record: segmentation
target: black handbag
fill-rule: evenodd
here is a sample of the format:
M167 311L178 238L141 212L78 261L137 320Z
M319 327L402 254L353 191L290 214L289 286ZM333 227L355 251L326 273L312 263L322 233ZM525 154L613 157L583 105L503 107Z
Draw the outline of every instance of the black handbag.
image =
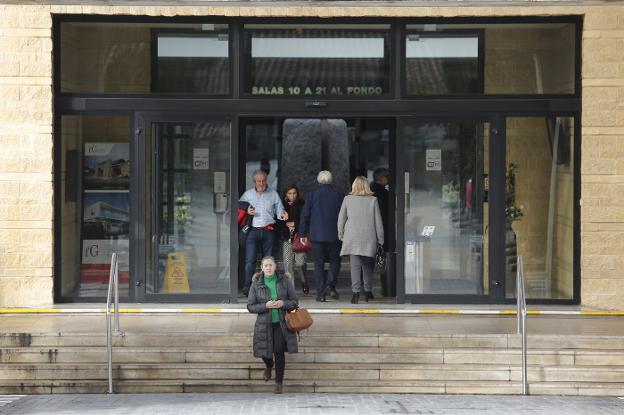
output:
M384 250L382 245L378 244L375 256L375 271L381 273L385 273L387 269L386 257L386 253Z

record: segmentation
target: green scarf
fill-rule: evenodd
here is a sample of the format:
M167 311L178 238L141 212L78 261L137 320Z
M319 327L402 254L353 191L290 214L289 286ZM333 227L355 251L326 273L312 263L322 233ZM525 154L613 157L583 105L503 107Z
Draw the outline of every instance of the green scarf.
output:
M278 299L276 286L277 282L277 276L274 274L270 276L264 276L264 282L268 289L270 295L270 299L274 301ZM272 319L272 323L279 323L279 309L273 308L271 311Z

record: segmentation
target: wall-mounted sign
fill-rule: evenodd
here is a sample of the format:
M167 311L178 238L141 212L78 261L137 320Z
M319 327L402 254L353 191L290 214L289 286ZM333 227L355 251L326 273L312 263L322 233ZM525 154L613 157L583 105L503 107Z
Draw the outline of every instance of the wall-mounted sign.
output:
M263 86L252 86L251 91L252 95L286 95L297 96L302 95L306 96L321 95L373 95L371 96L382 95L385 91L381 86L361 85L345 85L307 86L294 86L272 85L265 85Z
M442 171L441 160L441 149L426 149L426 171Z
M209 170L209 148L193 148L193 170Z

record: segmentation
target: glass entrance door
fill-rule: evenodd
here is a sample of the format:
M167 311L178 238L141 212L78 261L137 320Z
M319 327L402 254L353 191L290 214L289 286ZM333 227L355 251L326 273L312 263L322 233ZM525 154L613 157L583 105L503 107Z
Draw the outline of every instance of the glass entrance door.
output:
M364 176L370 183L377 182L377 188L388 186L387 196L380 203L388 252L393 252L395 243L394 214L395 208L392 153L395 130L395 120L384 118L295 118L265 118L244 118L241 128L241 157L239 176L239 194L253 187L252 172L262 169L267 175L268 188L277 191L281 196L286 187L295 185L303 199L318 186L316 179L320 170L330 170L333 176L332 186L343 194L349 193L355 176ZM394 275L391 270L387 273L375 272L371 286L377 302L393 303L396 291ZM307 256L307 263L300 272L295 272L295 285L301 299L314 298L315 292L314 262L311 253ZM334 286L346 305L352 296L349 258L344 256ZM280 271L283 265L282 237L282 242L274 246L274 254L278 260ZM309 282L311 289L309 293L303 294L304 277ZM244 254L240 254L239 271L244 269ZM239 282L242 288L245 275L241 272ZM243 253L246 245L242 245L238 250ZM390 257L391 265L394 259Z
M400 166L398 182L404 184L398 196L399 208L397 212L399 239L403 244L398 260L400 287L405 301L422 302L485 302L491 293L488 266L488 176L490 122L470 120L445 120L410 119L401 121L401 142L396 154Z
M150 120L145 122L146 179L145 184L146 200L146 250L145 295L181 300L188 299L225 300L230 298L230 247L231 243L230 186L230 122L225 120L203 121L168 121Z

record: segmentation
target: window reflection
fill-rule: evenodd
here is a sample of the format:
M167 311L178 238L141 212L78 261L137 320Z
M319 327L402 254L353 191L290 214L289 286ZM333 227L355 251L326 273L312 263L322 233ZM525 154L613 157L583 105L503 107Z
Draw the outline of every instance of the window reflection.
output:
M388 24L367 28L362 26L355 28L349 25L312 25L296 28L281 26L269 26L255 25L246 27L247 78L246 83L246 92L254 95L293 96L379 96L389 92L389 43L390 33Z
M421 95L466 94L482 92L482 87L480 63L480 40L478 35L445 35L419 34L413 33L406 36L406 67L407 93L411 95Z

